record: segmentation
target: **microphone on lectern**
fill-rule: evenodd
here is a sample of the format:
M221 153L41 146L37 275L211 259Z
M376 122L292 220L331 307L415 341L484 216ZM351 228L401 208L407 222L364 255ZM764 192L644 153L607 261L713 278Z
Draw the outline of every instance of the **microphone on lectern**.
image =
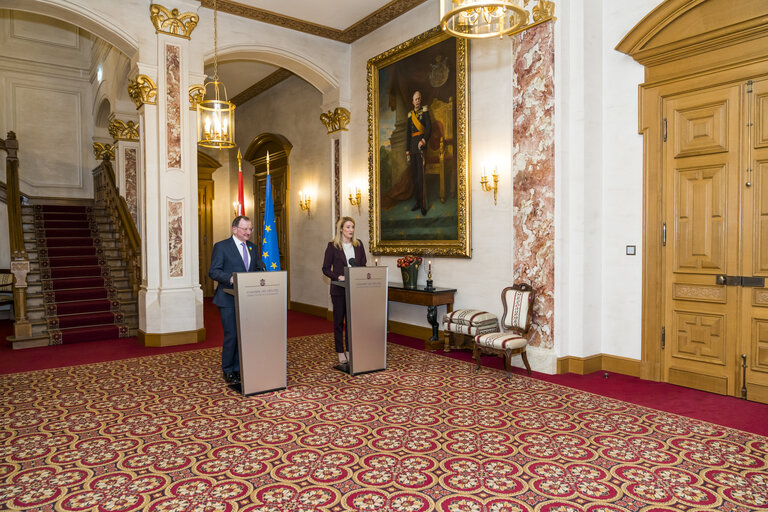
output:
M356 259L354 258L350 258L348 262L350 267L355 267L356 265Z

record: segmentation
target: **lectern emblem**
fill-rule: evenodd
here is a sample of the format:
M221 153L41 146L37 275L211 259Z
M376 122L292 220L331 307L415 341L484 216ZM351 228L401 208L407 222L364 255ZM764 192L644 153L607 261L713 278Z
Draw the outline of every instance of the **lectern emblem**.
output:
M371 278L371 274L369 273L367 273L367 279L370 280Z
M261 279L260 282L260 286L265 286L266 283L264 279Z

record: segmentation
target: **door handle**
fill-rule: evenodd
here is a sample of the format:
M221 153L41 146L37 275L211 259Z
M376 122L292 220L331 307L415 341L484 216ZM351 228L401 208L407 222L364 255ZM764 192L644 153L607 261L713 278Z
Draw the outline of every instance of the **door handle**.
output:
M765 277L745 276L738 276L716 275L716 285L751 287L765 287Z

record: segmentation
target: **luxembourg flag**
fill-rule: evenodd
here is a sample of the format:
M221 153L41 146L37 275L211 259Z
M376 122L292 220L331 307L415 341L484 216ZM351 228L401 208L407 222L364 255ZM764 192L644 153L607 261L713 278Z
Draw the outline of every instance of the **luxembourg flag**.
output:
M266 190L262 244L262 259L268 271L281 271L277 237L275 226L275 220L271 180L271 176L267 173L266 180Z

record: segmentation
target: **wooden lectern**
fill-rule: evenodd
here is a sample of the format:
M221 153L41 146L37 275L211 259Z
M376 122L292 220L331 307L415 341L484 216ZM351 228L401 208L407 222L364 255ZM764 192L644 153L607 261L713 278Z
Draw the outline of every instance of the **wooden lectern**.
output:
M349 355L349 374L354 375L386 369L386 348L388 293L388 267L345 267L345 281L333 281L334 285L345 287L346 294L347 320L347 340Z

